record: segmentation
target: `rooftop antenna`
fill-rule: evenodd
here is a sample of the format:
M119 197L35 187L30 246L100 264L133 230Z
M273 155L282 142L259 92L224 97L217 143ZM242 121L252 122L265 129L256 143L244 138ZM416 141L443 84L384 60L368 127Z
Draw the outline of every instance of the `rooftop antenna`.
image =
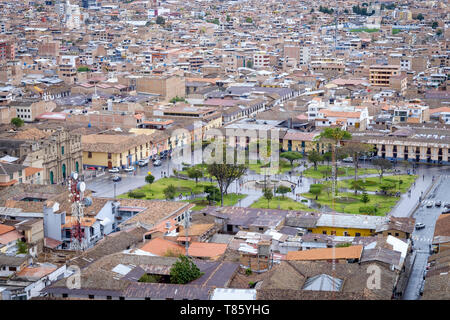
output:
M84 192L86 188L85 182L78 180L79 176L77 172L72 172L69 181L69 190L71 193L69 202L72 202L72 216L75 220L72 226L71 233L71 238L70 249L77 251L81 251L85 249L86 245L85 239L85 235L81 225L84 214Z
M336 0L335 11L335 22L334 39L334 53L336 59L337 57L337 35L338 17L338 9L337 2Z
M185 238L186 236L185 243L186 253L186 257L189 257L188 250L189 246L188 235L188 230L190 222L190 212L189 209L186 213L185 218Z

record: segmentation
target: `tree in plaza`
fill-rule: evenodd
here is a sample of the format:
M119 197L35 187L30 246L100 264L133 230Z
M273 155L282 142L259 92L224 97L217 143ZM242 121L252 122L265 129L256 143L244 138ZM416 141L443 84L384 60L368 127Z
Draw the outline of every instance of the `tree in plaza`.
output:
M420 21L424 20L424 17L422 13L419 13L416 17L415 19Z
M291 167L292 169L293 167L293 163L294 161L302 158L303 157L301 153L293 151L286 151L288 152L283 152L280 154L280 158L281 157L289 161L290 161Z
M435 21L433 22L431 27L434 29L436 29L438 27L438 23L439 22Z
M204 189L205 193L207 193L207 197L206 198L210 204L214 202L218 202L221 200L220 191L217 187L213 186L208 186L204 187Z
M357 195L357 192L360 191L364 190L364 188L363 184L361 180L353 180L350 182L351 190L352 188L355 192L355 195Z
M175 263L170 270L170 279L171 283L178 284L185 284L190 282L198 278L203 274L200 270L194 263L191 258L181 255L180 255L178 260Z
M381 190L385 192L386 193L387 193L392 190L395 189L396 186L394 182L386 181L384 182L379 186Z
M277 193L283 194L282 195L283 199L284 198L286 193L290 192L291 190L291 188L284 186L280 185L282 186L277 187L276 192Z
M165 196L166 199L174 199L176 194L176 187L171 184L163 190L163 192Z
M11 124L13 125L17 128L18 128L24 125L24 120L21 119L17 117L11 119Z
M322 156L323 161L326 161L327 162L327 166L329 166L331 161L332 161L332 156L331 152L325 152Z
M226 193L229 186L232 182L238 179L243 175L244 175L247 170L247 166L240 164L229 164L223 163L221 164L213 163L208 165L207 169L209 174L214 177L215 177L218 183L220 191L221 197L221 206L223 206L223 197L224 193Z
M153 175L149 174L145 177L145 179L146 183L151 184L154 182L155 178Z
M314 195L315 195L315 200L318 200L318 196L321 194L322 190L322 185L318 184L312 184L311 183L309 192Z
M314 165L314 170L318 171L317 170L317 165L320 160L321 162L322 157L319 152L315 150L311 150L308 154L308 161L313 163Z
M198 179L203 177L203 173L202 170L194 167L192 167L188 169L187 174L189 178L194 179L195 179L197 185L198 182Z
M356 181L358 178L359 158L362 156L367 154L373 150L373 147L367 144L352 141L344 146L342 149L345 153L349 154L353 159L354 169L354 180Z
M338 127L334 128L325 128L315 139L319 141L327 142L331 144L332 159L335 175L333 178L333 184L337 180L337 176L336 157L338 147L342 140L350 140L352 135L348 132Z
M368 203L370 200L368 195L367 192L364 191L362 194L361 202L362 201L364 203Z
M272 188L264 188L263 192L263 196L268 202L268 209L269 207L270 201L273 197L273 193L271 189Z
M374 159L372 162L373 165L375 165L378 171L380 178L380 184L384 175L385 171L392 168L392 163L388 160L381 158L377 159Z

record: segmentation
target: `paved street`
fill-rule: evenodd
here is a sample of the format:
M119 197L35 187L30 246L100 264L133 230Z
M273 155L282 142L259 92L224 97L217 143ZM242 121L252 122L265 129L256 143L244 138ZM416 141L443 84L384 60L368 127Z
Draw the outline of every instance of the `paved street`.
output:
M114 197L114 183L112 180L112 176L118 175L123 179L116 183L116 195L119 195L140 187L146 184L145 177L150 170L157 180L164 176L161 174L165 171L166 176L169 171L169 175L173 173L173 169L181 169L179 165L175 165L172 160L166 159L162 161L162 165L158 167L154 167L150 161L148 166L142 167L136 166L136 175L132 172L120 172L119 174L115 174L107 172L103 176L95 178L87 182L86 180L87 188L93 191L95 197Z
M429 255L430 247L433 237L435 225L437 219L443 210L443 205L450 202L450 197L448 196L450 193L450 168L444 169L440 168L441 175L440 175L439 179L419 208L414 212L413 217L416 218L416 223L425 223L425 229L417 230L413 233L414 250L416 251L416 257L406 290L403 296L403 299L408 300L415 300L420 299L419 291L423 281L423 275ZM425 203L430 200L435 201L439 200L443 203L441 207L426 208Z

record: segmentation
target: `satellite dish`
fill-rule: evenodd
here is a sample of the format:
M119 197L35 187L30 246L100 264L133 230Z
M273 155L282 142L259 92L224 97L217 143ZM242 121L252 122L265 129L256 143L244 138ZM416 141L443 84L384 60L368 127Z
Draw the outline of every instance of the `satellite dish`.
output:
M85 182L79 182L77 185L77 190L81 192L84 192L86 188L86 186Z
M91 206L92 204L92 199L89 197L87 197L83 199L83 204L87 207Z
M73 178L71 179L77 180L78 178L78 173L76 172L72 172L71 177Z

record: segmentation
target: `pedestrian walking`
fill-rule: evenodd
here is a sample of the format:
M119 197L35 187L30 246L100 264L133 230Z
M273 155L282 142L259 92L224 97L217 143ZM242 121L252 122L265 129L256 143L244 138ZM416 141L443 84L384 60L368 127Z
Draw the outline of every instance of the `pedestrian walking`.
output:
M423 182L424 180L424 174L423 176Z

